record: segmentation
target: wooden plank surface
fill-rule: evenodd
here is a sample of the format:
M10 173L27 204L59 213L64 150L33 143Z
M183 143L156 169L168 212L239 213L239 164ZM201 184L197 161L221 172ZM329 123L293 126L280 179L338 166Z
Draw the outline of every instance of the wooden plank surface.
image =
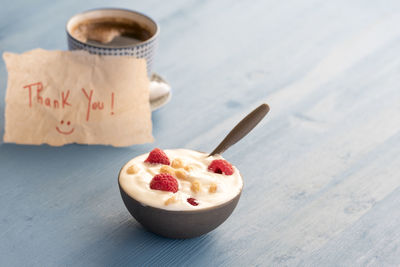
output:
M155 143L125 148L73 145L56 148L45 146L21 146L0 143L0 266L156 266L160 265L229 266L400 266L400 26L400 1L324 1L320 0L286 1L113 1L114 6L139 10L155 18L161 25L160 44L155 69L170 82L173 88L173 97L168 105L153 114ZM159 237L143 230L126 210L119 195L116 177L120 167L129 159L154 147L171 148L184 147L209 152L246 113L263 101L271 105L271 113L251 134L225 153L225 157L239 168L244 176L245 186L240 202L231 217L216 230L204 236L189 240L172 240ZM4 2L0 11L0 51L22 52L38 47L49 49L66 49L65 23L70 16L83 10L111 5L105 1L59 1L39 0ZM3 60L0 65L0 134L4 132L4 97L7 77Z

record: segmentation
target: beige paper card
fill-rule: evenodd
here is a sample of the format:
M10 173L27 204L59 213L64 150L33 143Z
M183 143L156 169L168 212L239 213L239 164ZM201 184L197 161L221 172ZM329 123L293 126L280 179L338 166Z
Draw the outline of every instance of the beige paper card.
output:
M44 143L54 146L59 146L70 143L91 144L100 144L118 146L126 146L154 141L152 135L151 112L149 102L149 82L147 77L145 60L131 57L100 56L90 54L84 51L48 51L40 49L36 49L22 54L3 53L8 72L8 82L6 96L5 127L4 142L10 142L20 144L40 144Z

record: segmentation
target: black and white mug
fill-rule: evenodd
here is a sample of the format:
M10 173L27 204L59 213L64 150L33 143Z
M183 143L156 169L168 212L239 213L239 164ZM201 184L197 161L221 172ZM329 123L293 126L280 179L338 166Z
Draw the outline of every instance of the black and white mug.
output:
M66 27L68 46L69 50L85 50L92 54L120 56L133 56L137 58L145 58L147 63L147 69L149 76L152 72L154 58L158 42L159 28L158 24L151 18L141 13L134 11L125 9L103 8L86 11L75 15L68 20ZM132 21L141 28L146 30L148 38L145 40L123 45L104 44L100 42L90 42L79 40L73 33L75 28L86 21L91 21L104 19L111 18Z

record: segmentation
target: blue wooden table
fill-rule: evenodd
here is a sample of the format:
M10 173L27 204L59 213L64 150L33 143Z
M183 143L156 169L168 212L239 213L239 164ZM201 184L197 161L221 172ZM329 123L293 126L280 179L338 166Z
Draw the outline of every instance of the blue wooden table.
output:
M160 265L223 266L400 266L400 1L335 0L241 1L160 1L113 1L112 6L139 10L155 18L161 25L160 45L155 69L170 82L173 88L173 97L168 105L153 113L155 143L124 148L101 146L70 145L59 147L0 144L0 266L155 266ZM271 111L267 118L248 136L225 153L225 157L239 168L244 176L245 186L240 202L231 217L216 230L204 236L189 240L169 240L145 231L130 215L123 205L117 186L117 172L126 161L155 147L168 148L180 147L210 151L244 115L263 101L270 103ZM22 52L39 47L50 50L66 49L65 24L69 17L83 10L111 5L109 1L16 1L2 1L0 11L0 51ZM7 78L5 64L0 62L0 135L4 133L4 100Z

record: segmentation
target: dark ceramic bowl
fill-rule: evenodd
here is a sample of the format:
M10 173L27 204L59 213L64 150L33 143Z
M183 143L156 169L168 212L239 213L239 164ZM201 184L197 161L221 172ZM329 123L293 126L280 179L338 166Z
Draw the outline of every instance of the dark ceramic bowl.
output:
M127 194L121 186L118 178L119 189L124 203L126 207L131 214L143 227L152 232L159 235L170 238L193 238L207 233L213 230L225 221L231 214L235 208L240 198L241 192L231 200L222 204L212 207L195 210L186 210L182 211L166 210L150 206L143 204Z

